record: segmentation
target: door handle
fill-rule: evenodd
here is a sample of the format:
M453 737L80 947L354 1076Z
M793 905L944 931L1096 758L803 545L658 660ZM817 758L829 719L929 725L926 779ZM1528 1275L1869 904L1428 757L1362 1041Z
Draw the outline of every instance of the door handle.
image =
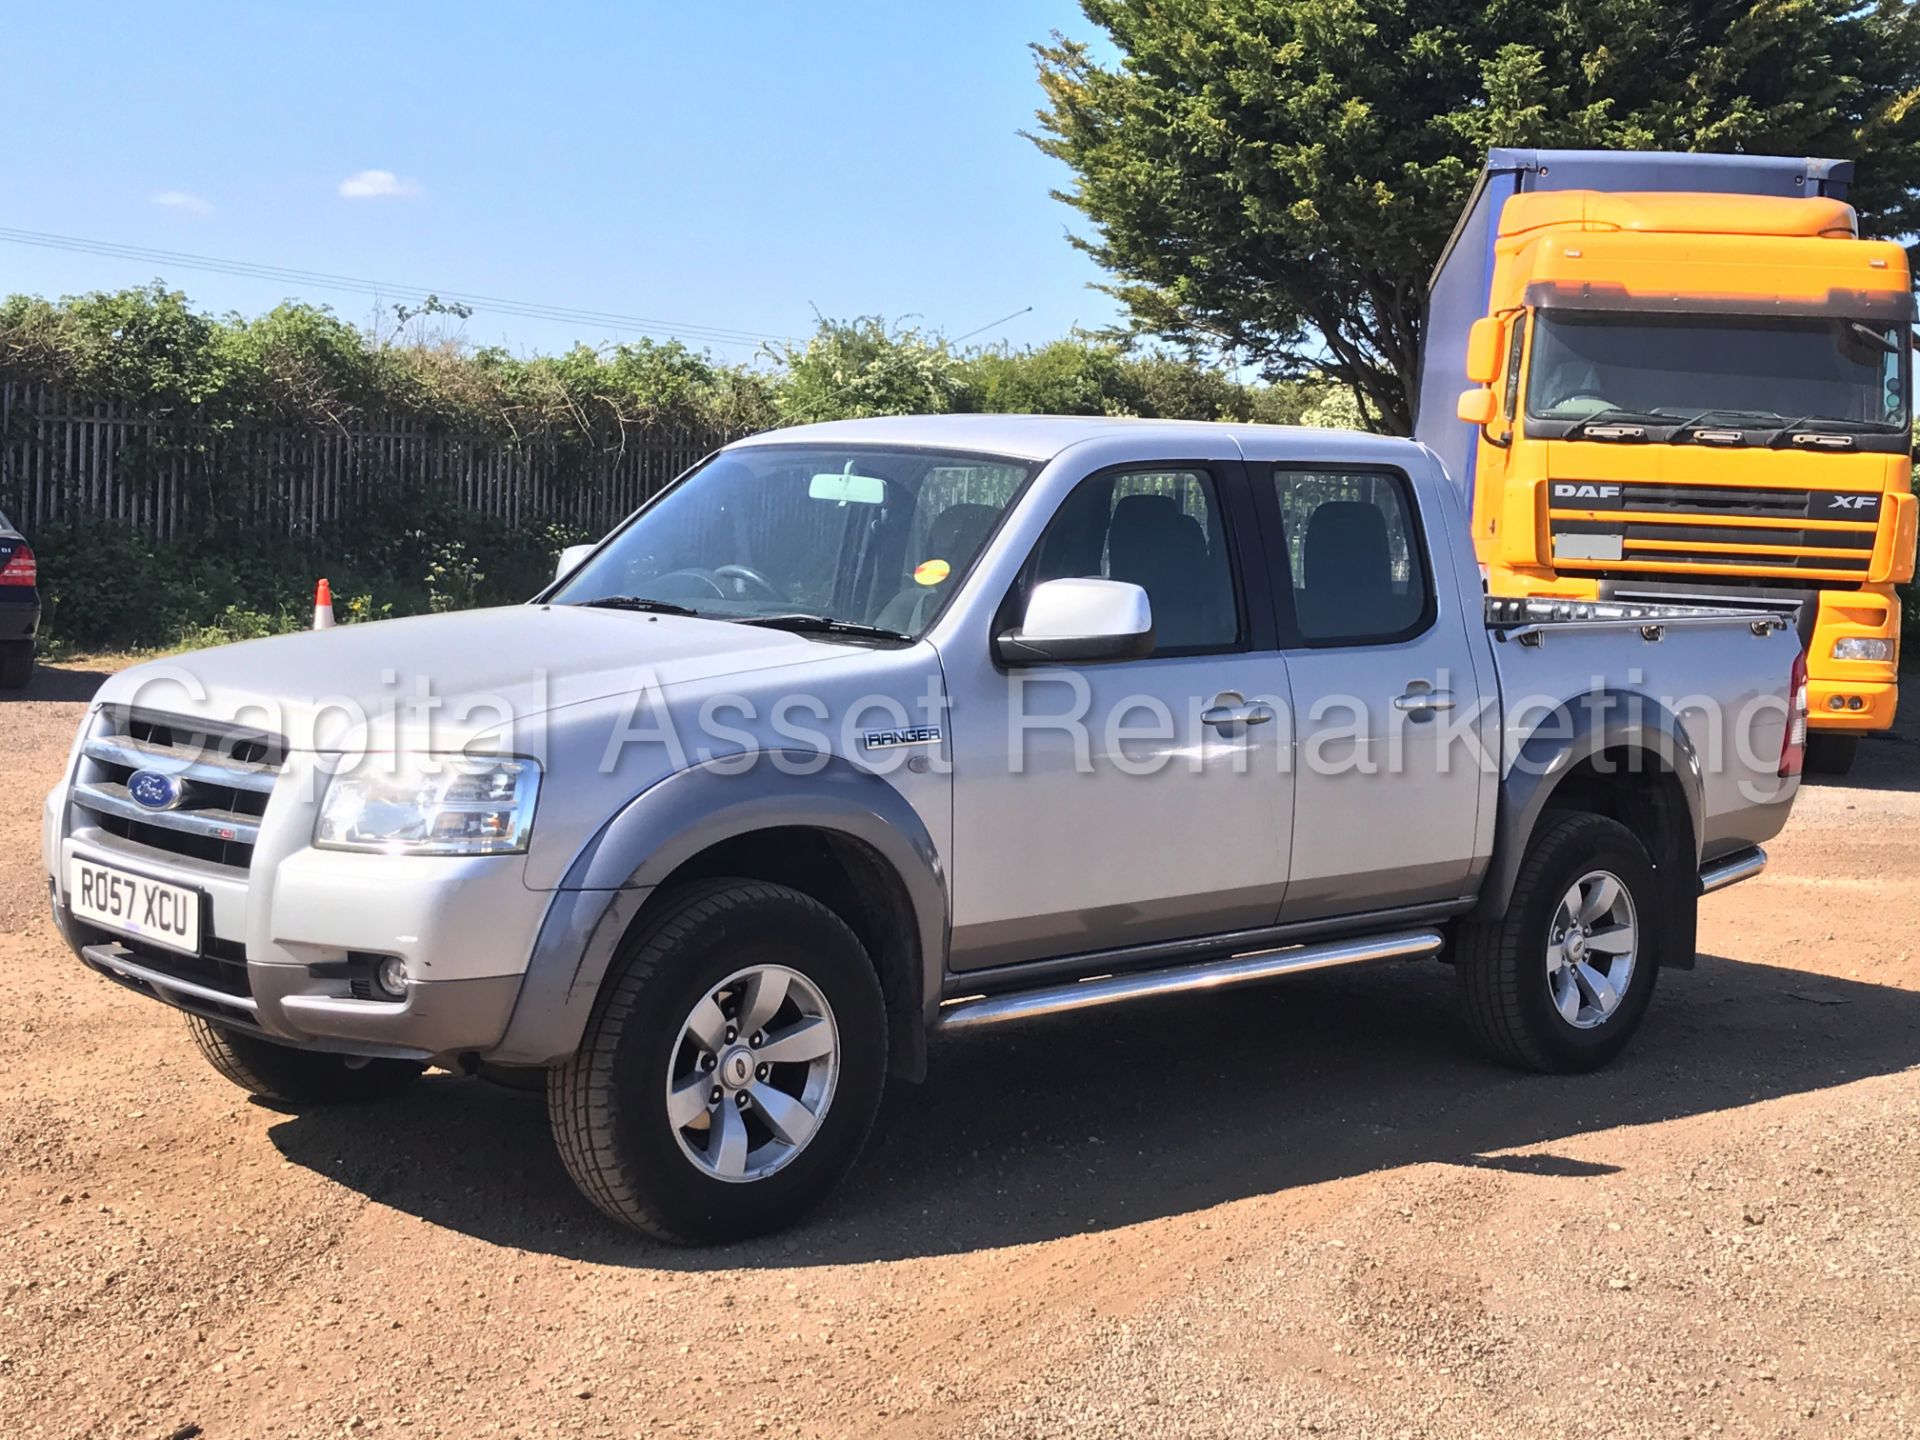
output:
M1414 714L1420 714L1451 710L1456 705L1451 691L1411 690L1394 698L1393 704L1398 710Z
M1213 706L1201 713L1200 720L1210 726L1221 727L1233 724L1257 725L1269 722L1275 718L1275 713L1271 706L1257 702Z

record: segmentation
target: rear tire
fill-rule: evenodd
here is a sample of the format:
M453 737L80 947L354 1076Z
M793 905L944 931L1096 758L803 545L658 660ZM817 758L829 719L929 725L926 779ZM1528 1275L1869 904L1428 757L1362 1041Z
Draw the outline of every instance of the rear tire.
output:
M1836 777L1848 775L1855 762L1860 742L1860 735L1829 732L1813 732L1808 736L1803 767L1807 773Z
M0 646L0 689L23 689L30 683L35 667L35 648L32 640Z
M1492 1058L1521 1069L1566 1074L1594 1069L1613 1059L1632 1038L1653 995L1662 948L1660 931L1673 929L1675 918L1663 909L1663 891L1644 849L1629 829L1608 818L1582 812L1544 817L1529 844L1510 902L1500 919L1461 923L1454 938L1455 968L1466 1016L1475 1039Z
M857 1158L877 1112L886 1077L887 1017L877 973L859 940L838 915L797 890L758 881L721 879L666 896L624 941L602 988L576 1056L549 1073L548 1112L560 1157L581 1191L611 1219L678 1245L722 1242L778 1230L797 1220L826 1196Z
M262 1098L293 1105L356 1103L391 1097L410 1087L425 1070L420 1063L386 1058L369 1058L295 1049L188 1014L186 1024L201 1054L216 1071L240 1088Z

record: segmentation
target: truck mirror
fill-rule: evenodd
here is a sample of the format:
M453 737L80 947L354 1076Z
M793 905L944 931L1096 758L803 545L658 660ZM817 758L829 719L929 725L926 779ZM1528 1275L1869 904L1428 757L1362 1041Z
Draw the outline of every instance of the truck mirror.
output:
M1500 372L1500 324L1494 317L1484 317L1475 321L1470 329L1467 343L1466 368L1467 378L1479 385L1491 385Z
M1013 666L1048 663L1089 663L1139 658L1153 653L1154 630L1149 597L1143 588L1132 583L1086 577L1053 579L1036 585L1029 596L1021 628L996 636L995 651L1002 664Z
M581 544L567 547L560 552L556 566L555 581L563 580L583 563L586 559L598 547L593 544Z
M1460 420L1482 428L1490 425L1497 415L1497 407L1494 393L1490 388L1478 387L1461 392L1457 402L1456 413Z

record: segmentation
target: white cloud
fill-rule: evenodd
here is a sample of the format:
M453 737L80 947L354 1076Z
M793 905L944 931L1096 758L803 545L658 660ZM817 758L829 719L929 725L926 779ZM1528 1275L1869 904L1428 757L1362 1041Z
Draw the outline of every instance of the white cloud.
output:
M161 207L196 216L210 215L214 210L212 203L203 197L189 192L169 189L152 195L152 203Z
M338 192L342 197L351 199L392 198L406 199L415 197L421 192L417 180L399 178L393 171L370 169L351 174L339 184Z

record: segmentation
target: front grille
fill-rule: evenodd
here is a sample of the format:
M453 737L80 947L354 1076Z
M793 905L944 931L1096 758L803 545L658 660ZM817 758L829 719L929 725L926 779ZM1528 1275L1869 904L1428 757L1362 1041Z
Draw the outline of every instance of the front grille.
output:
M151 712L109 707L84 743L80 770L72 790L72 801L104 832L149 848L236 870L248 868L269 797L286 758L286 741L266 733ZM172 804L156 807L140 803L130 785L142 772L158 774L178 792ZM142 781L143 792L154 783Z
M1878 494L1695 484L1610 483L1551 481L1550 529L1555 567L1614 573L1660 573L1656 567L1684 566L1704 576L1779 575L1800 586L1823 578L1842 582L1866 577L1877 538ZM1753 545L1787 553L1752 553Z
M1812 496L1808 490L1670 484L1628 483L1620 485L1619 509L1654 512L1669 511L1696 514L1721 513L1765 517L1807 518Z
M1870 556L1844 557L1813 555L1790 556L1719 552L1703 550L1642 549L1629 544L1624 548L1627 561L1687 564L1704 570L1723 569L1746 571L1759 569L1776 570L1856 571L1864 577L1870 566Z
M1769 526L1737 526L1704 524L1625 522L1598 520L1557 520L1552 527L1555 534L1620 534L1630 547L1636 541L1690 542L1713 545L1760 545L1784 547L1872 551L1877 537L1873 530L1823 530Z

